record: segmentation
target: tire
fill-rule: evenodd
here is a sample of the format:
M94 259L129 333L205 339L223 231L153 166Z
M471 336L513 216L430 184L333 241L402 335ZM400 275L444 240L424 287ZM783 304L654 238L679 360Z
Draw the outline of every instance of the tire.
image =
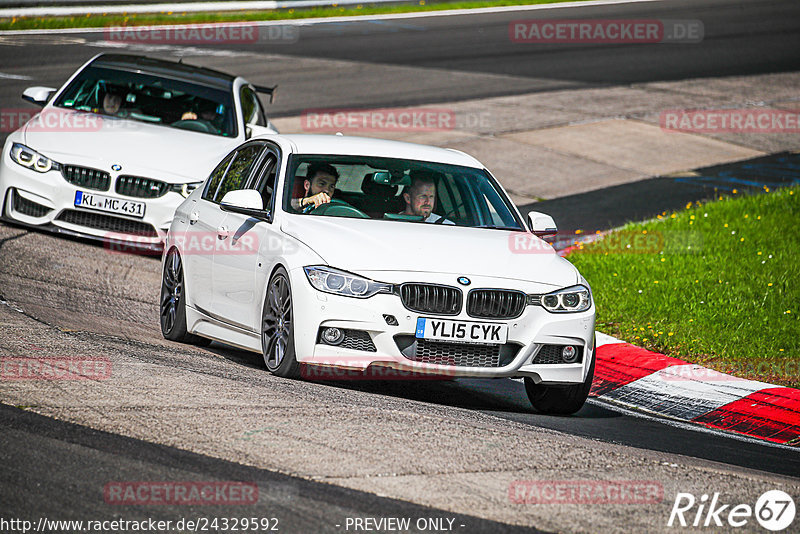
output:
M291 294L291 287L288 274L284 267L279 267L272 276L268 284L262 313L262 326L261 330L262 354L266 367L272 374L286 378L297 378L300 373L300 365L296 359L294 343L294 332L293 309Z
M160 322L162 334L166 339L179 342L206 346L211 343L208 339L188 333L186 321L185 298L185 286L180 255L176 249L170 249L165 262L162 278L160 305Z
M531 378L525 377L524 382L527 395L534 408L540 413L552 415L570 415L575 413L583 407L591 389L595 366L596 356L596 344L593 353L593 358L586 378L583 383L567 386L545 386L535 384Z

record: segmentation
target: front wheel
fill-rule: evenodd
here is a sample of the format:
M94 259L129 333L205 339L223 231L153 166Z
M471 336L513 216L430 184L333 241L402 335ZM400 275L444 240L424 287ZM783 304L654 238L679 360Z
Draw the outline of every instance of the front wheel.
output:
M162 335L169 340L200 345L208 345L210 340L191 334L187 330L185 303L185 287L180 254L173 248L168 254L164 266L162 278L160 305L160 322Z
M594 374L596 355L596 345L588 373L583 383L567 386L547 386L535 384L532 379L527 377L524 379L526 392L531 403L537 411L544 414L561 415L570 415L578 412L585 403L591 388Z
M275 375L287 378L294 378L299 376L300 367L295 356L293 310L290 285L288 273L283 267L279 267L271 278L267 290L262 315L262 353L264 361L268 370Z

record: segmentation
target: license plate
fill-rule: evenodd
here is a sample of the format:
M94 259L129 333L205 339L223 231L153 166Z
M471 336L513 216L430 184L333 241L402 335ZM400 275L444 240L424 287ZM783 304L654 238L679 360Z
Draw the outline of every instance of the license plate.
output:
M86 209L111 213L120 214L140 218L144 218L146 204L143 202L132 201L116 198L80 191L75 192L74 206Z
M508 336L508 325L503 324L446 320L427 318L418 318L415 337L430 340L464 342L490 344L505 344Z

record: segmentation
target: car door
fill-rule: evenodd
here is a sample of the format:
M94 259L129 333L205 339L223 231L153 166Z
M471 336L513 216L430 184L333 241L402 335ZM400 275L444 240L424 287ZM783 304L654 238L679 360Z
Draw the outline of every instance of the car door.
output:
M259 190L264 204L264 217L253 217L237 213L228 212L223 224L229 233L228 239L218 241L213 267L214 285L214 309L226 322L251 331L258 331L260 324L260 312L265 278L271 270L270 250L278 243L279 235L273 228L271 223L274 210L274 189L279 170L280 152L276 146L267 144L245 188Z
M186 283L193 290L186 293L191 297L187 304L209 315L211 308L212 262L216 246L217 230L225 216L219 209L216 196L222 182L237 153L235 149L213 170L199 199L191 201L188 211L188 228L181 237L182 241L181 245Z

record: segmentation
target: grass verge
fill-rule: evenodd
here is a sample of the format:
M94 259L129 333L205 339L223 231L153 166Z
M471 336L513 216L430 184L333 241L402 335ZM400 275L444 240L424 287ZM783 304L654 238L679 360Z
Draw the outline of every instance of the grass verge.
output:
M115 26L167 25L301 19L307 18L353 16L432 11L455 9L471 9L489 7L546 4L567 2L575 0L483 0L428 3L424 0L418 0L404 4L387 5L366 3L357 5L307 8L296 9L290 8L271 10L227 12L176 12L112 14L76 16L18 17L0 19L0 30L84 28Z
M800 235L797 222L800 218L800 187L792 187L754 195L725 197L703 204L689 204L684 211L661 215L655 220L628 225L605 238L573 252L569 258L591 284L598 311L598 330L637 345L737 376L800 388Z

